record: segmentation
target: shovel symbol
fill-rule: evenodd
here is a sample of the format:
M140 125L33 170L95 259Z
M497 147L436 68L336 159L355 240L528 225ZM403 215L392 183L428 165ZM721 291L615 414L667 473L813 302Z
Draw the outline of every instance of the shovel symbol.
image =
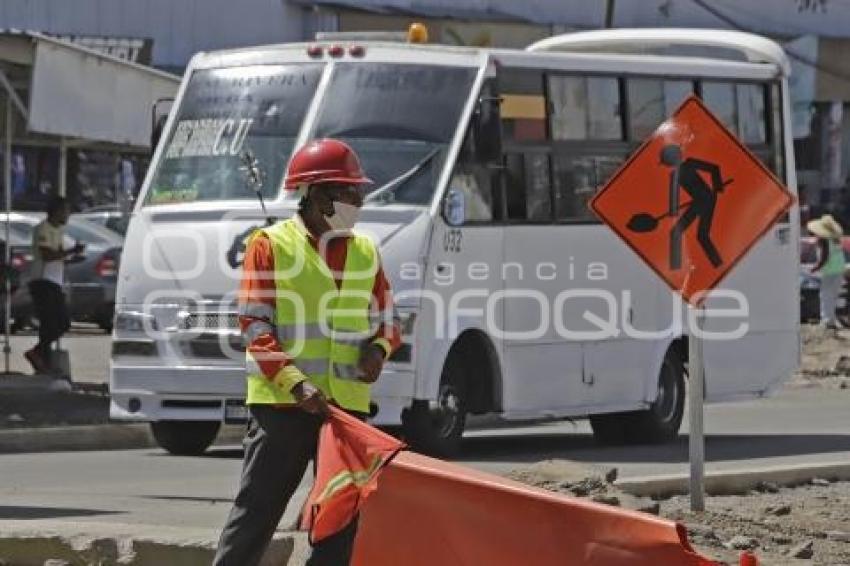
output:
M667 212L657 216L653 216L647 213L639 213L632 216L632 217L626 225L627 228L633 232L640 233L647 233L656 229L661 219L670 216ZM677 212L681 210L690 204L690 200L680 205Z
M632 216L626 225L627 230L637 233L647 233L656 229L663 218L671 216L668 212L655 216L648 213L638 213ZM676 211L677 213L688 207L692 201L682 202ZM724 180L722 187L726 187L733 182L733 179Z

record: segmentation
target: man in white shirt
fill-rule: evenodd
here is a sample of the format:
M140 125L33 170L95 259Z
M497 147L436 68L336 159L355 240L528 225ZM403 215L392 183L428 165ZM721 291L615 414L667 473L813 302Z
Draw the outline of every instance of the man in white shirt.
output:
M29 287L39 324L39 342L24 355L38 374L50 370L50 354L51 344L62 336L71 326L63 291L64 262L67 257L80 253L84 249L84 245L78 243L70 249L63 249L64 232L63 227L67 222L70 210L67 201L61 197L53 197L46 206L47 218L36 226L33 232L31 275Z

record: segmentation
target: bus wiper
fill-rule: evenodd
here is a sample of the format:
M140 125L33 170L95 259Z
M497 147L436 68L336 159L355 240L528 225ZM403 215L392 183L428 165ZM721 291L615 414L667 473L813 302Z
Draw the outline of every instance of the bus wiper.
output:
M391 202L393 193L406 182L420 171L440 152L440 147L432 149L428 154L409 169L399 175L386 183L368 195L363 202L373 202L379 200L385 202Z

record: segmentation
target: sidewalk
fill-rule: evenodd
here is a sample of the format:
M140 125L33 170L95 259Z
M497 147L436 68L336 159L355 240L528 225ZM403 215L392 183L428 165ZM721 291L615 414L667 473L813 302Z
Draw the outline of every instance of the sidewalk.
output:
M72 383L46 375L0 374L0 430L13 428L93 424L108 424L109 397L107 385L103 383Z

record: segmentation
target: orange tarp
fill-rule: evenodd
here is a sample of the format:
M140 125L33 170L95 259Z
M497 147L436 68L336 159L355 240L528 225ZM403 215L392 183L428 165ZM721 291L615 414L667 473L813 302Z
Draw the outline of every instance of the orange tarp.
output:
M561 495L413 453L404 452L398 455L382 474L380 487L362 508L360 523L352 564L356 566L431 566L436 564L448 566L553 565L613 566L664 565L709 566L717 563L700 556L691 549L683 526L657 517Z
M375 490L378 476L383 468L403 447L403 443L332 406L331 415L323 424L319 436L316 479L302 511L301 529L309 530L311 543L315 543L342 530L354 517L369 494Z

